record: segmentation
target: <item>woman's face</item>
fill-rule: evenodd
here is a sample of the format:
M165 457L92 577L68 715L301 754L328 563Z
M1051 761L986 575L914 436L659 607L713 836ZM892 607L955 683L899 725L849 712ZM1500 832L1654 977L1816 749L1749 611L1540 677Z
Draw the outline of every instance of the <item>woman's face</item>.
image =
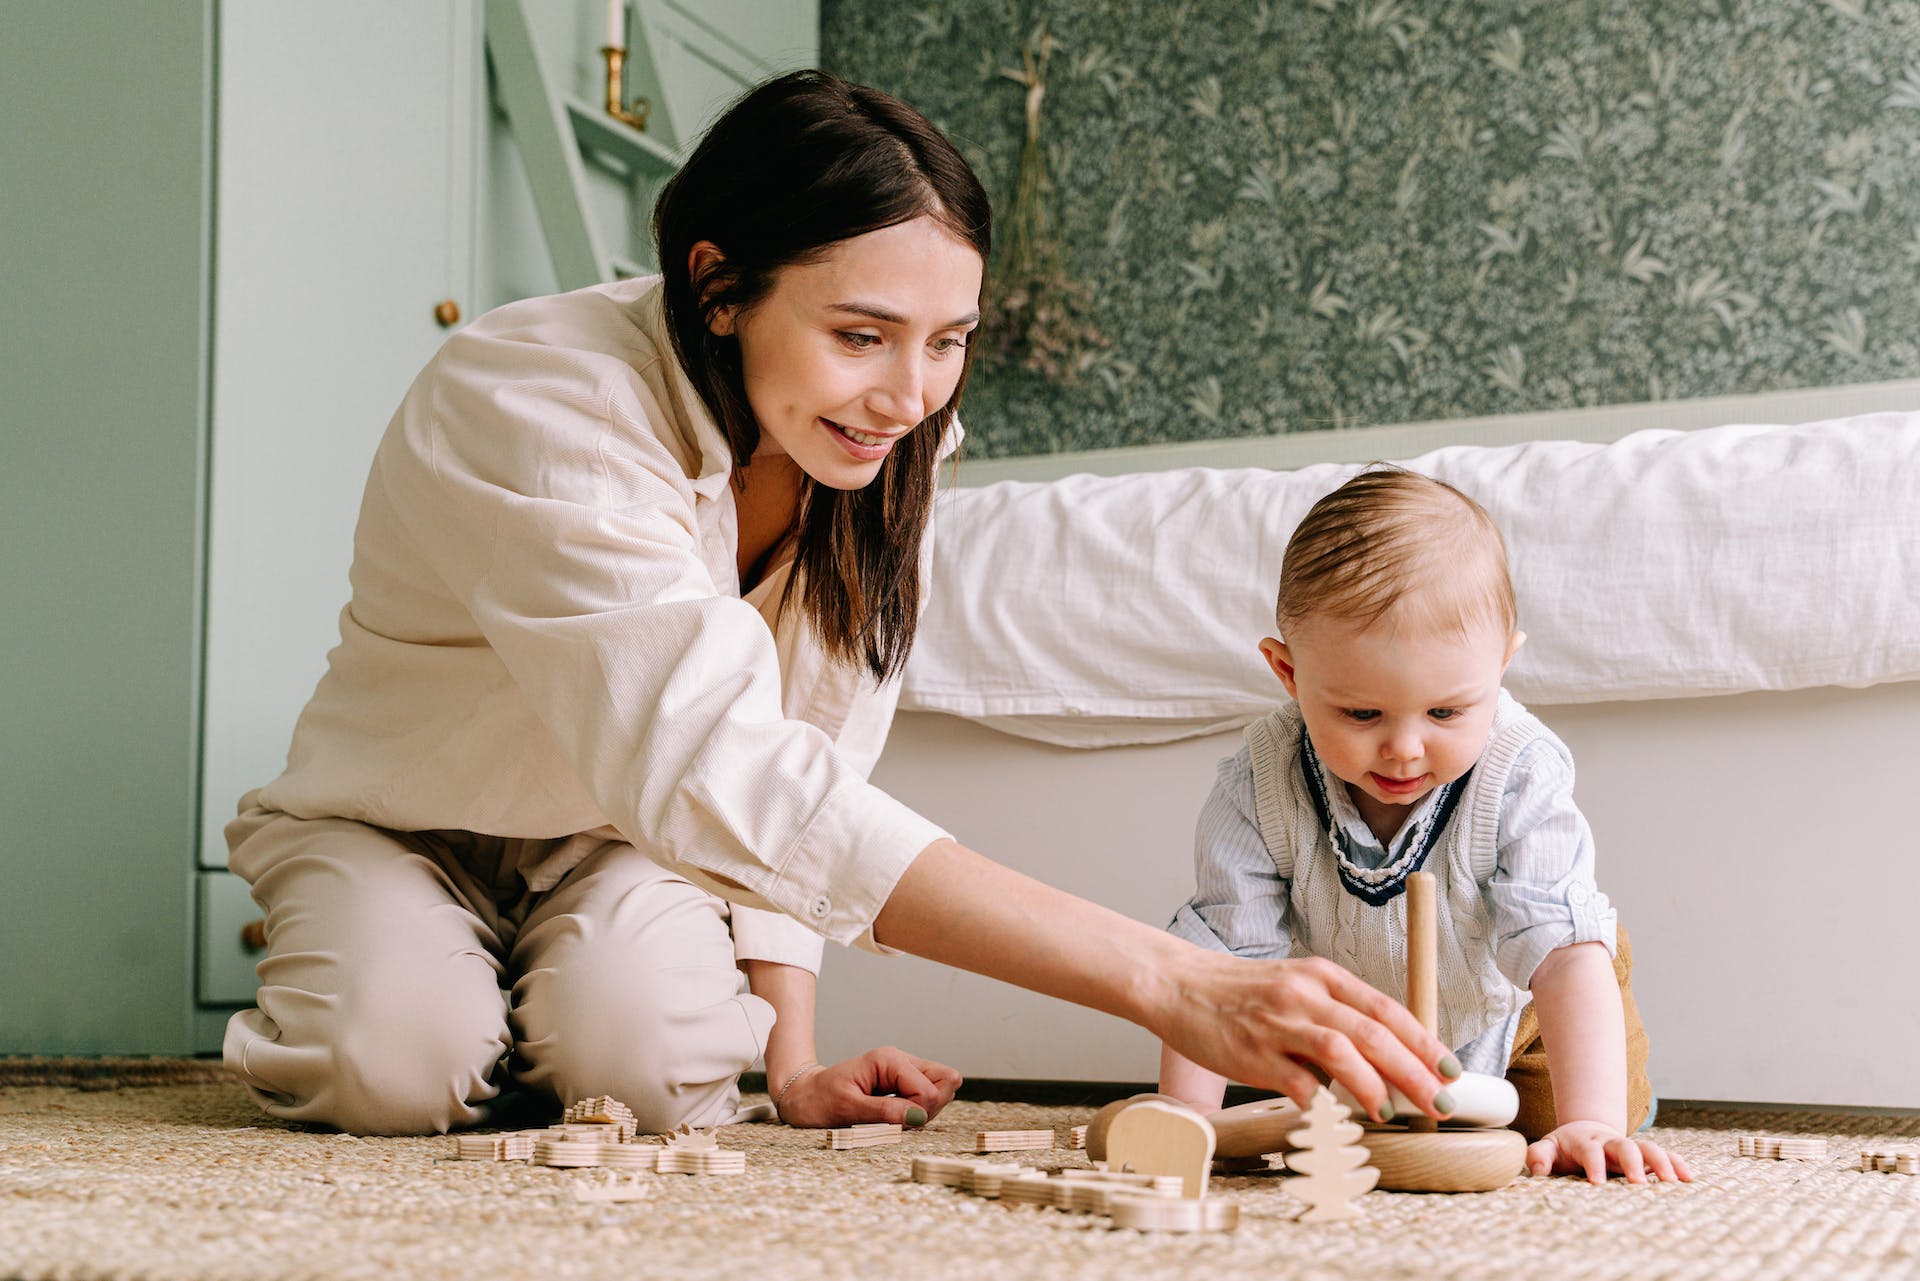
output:
M951 400L961 374L967 338L977 324L984 263L976 250L927 215L837 243L817 260L780 270L769 293L748 311L717 316L714 331L738 335L746 397L763 433L757 455L783 453L817 483L848 491L871 483L894 444Z

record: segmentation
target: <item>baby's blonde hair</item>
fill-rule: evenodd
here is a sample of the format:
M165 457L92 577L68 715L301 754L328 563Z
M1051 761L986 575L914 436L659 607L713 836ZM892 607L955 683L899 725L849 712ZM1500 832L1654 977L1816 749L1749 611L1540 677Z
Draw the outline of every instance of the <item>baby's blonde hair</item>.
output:
M1422 631L1464 631L1476 623L1493 622L1513 633L1519 623L1504 542L1494 519L1478 504L1450 484L1400 468L1381 467L1360 473L1315 503L1292 535L1285 551L1276 614L1282 638L1307 618L1330 618L1367 628L1382 620Z

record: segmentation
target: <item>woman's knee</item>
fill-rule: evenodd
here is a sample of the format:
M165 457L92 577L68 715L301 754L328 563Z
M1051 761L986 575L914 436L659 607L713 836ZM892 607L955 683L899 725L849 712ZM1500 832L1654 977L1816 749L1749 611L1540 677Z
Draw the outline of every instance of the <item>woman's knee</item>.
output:
M498 1093L501 1063L510 1050L504 996L492 979L435 982L425 975L397 975L345 1005L330 1051L335 1126L358 1133L438 1133L479 1120L478 1107Z
M225 1056L270 1114L365 1133L420 1133L446 1129L480 1119L476 1104L492 1096L497 1065L509 1046L493 932L458 900L443 870L387 833L343 820L298 820L278 815L243 840L256 898L268 909L268 955L261 963L257 1007L231 1022Z
M258 1009L240 1012L229 1025L224 1057L270 1114L363 1134L412 1134L442 1132L480 1120L479 1106L498 1093L499 1067L509 1048L504 997L489 975L476 983L472 974L440 982L418 973L390 975L378 982L345 982L330 994L263 990Z
M717 938L701 938L709 929L633 932L575 919L560 936L546 940L540 965L530 968L516 987L513 1017L526 1080L566 1101L602 1094L616 1096L634 1110L639 1125L653 1133L718 1122L737 1100L737 1078L761 1056L775 1018L772 1005L745 990L723 917L715 916L711 929Z

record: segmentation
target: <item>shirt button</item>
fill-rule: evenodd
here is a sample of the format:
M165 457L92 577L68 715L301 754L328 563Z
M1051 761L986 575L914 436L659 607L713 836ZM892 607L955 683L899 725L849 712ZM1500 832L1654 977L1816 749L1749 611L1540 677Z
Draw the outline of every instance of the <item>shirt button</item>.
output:
M1585 904L1589 896L1588 888L1582 883L1576 883L1569 888L1568 894L1569 902L1577 906Z
M822 895L814 898L808 905L808 912L814 919L823 919L830 914L832 907L830 900L827 896Z

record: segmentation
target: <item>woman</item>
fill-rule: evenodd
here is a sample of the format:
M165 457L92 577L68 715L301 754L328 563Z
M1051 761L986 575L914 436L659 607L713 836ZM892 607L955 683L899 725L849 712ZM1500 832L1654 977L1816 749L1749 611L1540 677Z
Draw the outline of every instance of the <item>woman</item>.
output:
M957 1072L888 1047L827 1067L815 1061L812 1021L821 938L912 952L1131 1018L1221 1073L1307 1098L1318 1063L1372 1106L1385 1101L1382 1073L1412 1098L1432 1098L1445 1050L1395 1004L1330 965L1222 958L995 865L864 781L882 746L918 615L936 462L952 449L989 244L989 205L967 164L929 122L888 96L809 71L763 84L723 115L660 198L654 224L664 275L504 306L454 336L415 382L378 450L362 507L341 644L296 729L285 774L247 797L227 830L232 862L268 913L258 1006L232 1018L224 1054L269 1113L365 1133L424 1133L483 1122L508 1083L567 1100L612 1093L654 1131L734 1116L738 1074L763 1054L778 1113L791 1124L923 1123L954 1096Z

